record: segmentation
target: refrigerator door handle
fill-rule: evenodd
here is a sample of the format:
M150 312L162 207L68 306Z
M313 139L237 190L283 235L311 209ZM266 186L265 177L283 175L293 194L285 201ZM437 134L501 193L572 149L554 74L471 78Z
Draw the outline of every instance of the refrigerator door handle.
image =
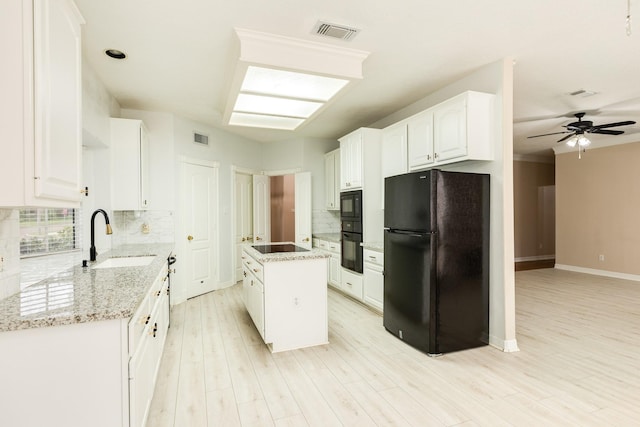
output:
M416 232L416 231L401 230L386 228L385 228L384 231L394 234L409 235L407 236L418 237L422 237L428 235L434 235L438 233L435 231Z

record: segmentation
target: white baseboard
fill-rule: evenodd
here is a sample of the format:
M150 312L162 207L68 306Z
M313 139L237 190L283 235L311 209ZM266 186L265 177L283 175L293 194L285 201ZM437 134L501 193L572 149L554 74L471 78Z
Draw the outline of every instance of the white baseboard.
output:
M515 262L519 262L536 261L553 259L555 258L555 254L551 254L553 255L541 255L537 256L519 257L515 258Z
M560 264L555 264L556 269L576 272L607 277L615 278L634 281L640 281L640 275L631 274L604 270L594 269L568 265Z
M218 290L227 288L232 286L238 283L232 280L228 280L230 281L220 282L218 284L215 290Z
M506 340L500 339L494 336L490 336L489 343L491 346L496 348L504 352L518 352L519 350L516 339Z

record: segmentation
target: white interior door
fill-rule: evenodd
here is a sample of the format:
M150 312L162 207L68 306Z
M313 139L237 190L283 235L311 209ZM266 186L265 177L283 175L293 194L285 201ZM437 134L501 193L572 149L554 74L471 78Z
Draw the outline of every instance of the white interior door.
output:
M253 182L252 175L246 173L236 172L235 177L235 222L236 226L235 239L235 249L236 251L235 264L236 269L235 276L236 281L242 280L243 276L242 271L242 258L241 260L242 244L253 242Z
M312 245L312 207L311 172L295 173L295 240L296 245L311 249Z
M269 176L263 175L253 175L253 229L254 243L265 243L270 242L271 238L270 233L270 181Z
M217 236L217 187L218 168L204 165L184 162L184 186L183 190L184 198L183 209L186 235L181 237L186 239L185 252L185 270L187 298L191 298L216 289L218 269Z

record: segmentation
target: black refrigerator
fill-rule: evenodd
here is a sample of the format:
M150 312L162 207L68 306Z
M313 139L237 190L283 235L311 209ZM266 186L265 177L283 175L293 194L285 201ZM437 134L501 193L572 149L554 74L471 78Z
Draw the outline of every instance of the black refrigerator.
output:
M383 319L384 327L391 333L415 348L433 356L488 344L489 324L489 230L490 176L485 174L449 172L434 169L385 178L384 243L384 288Z

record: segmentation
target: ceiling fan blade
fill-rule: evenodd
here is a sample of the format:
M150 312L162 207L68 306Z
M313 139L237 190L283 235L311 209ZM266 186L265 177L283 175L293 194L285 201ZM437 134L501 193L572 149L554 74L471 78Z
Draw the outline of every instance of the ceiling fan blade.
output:
M569 135L567 135L556 142L559 142L557 143L562 142L572 137L577 133L573 132Z
M596 130L589 131L589 133L599 134L614 135L619 135L624 133L624 131L618 130L598 129L594 129Z
M637 123L634 121L622 121L624 122L619 122L606 124L594 126L592 126L592 129L600 129L612 127L622 126L631 125Z
M539 135L529 136L526 138L535 138L545 136L561 134L568 133L572 133L574 132L563 131L562 132L558 132L543 134Z

